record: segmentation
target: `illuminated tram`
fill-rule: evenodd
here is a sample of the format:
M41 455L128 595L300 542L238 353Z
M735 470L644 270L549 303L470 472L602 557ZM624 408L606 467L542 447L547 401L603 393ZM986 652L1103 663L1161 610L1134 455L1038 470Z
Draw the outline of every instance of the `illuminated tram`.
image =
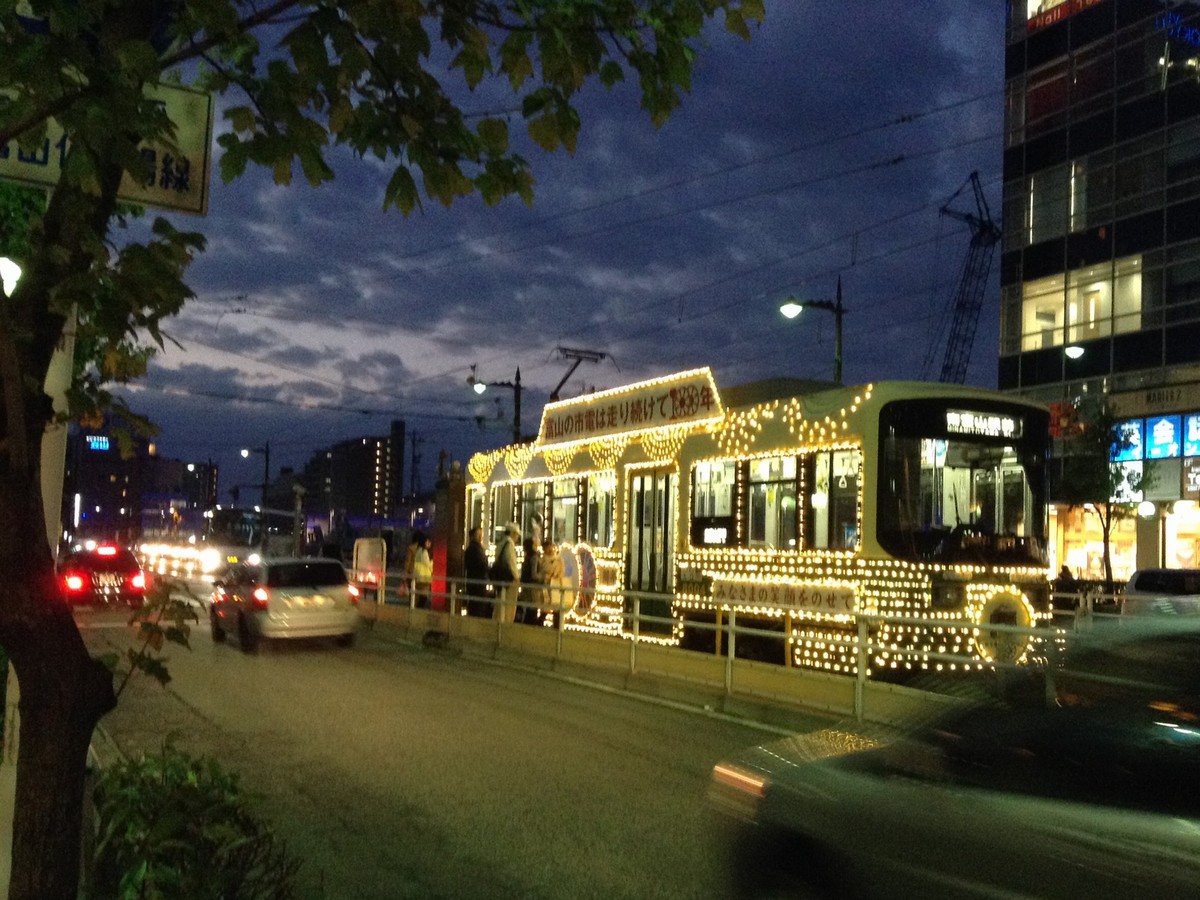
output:
M660 621L639 623L639 638L711 651L720 647L711 625L736 612L739 625L777 630L791 664L844 673L858 670L852 640L858 614L873 614L870 669L976 669L995 662L1022 662L1033 644L1027 637L980 628L987 625L1035 626L1049 619L1045 481L1049 434L1046 408L991 391L954 385L896 382L850 387L779 378L720 392L706 367L546 405L536 441L476 455L469 462L467 524L483 524L493 537L511 520L528 536L540 533L563 547L571 578L564 627L629 636L634 595L642 614Z

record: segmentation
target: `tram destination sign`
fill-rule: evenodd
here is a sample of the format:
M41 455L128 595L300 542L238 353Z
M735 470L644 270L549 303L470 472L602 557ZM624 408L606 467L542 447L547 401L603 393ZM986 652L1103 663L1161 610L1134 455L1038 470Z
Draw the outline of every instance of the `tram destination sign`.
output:
M711 371L706 367L549 404L544 408L538 440L540 446L571 445L624 435L631 435L677 426L700 426L721 421L724 412Z
M946 432L952 434L1013 439L1021 438L1023 430L1023 420L1018 417L995 413L964 410L947 410L946 415Z
M151 177L143 183L126 174L118 190L121 201L202 216L207 213L214 114L213 96L209 93L178 85L149 85L146 94L163 108L177 129L173 143L147 144L139 151L152 170ZM29 149L22 149L15 140L0 145L0 179L50 187L58 183L70 144L58 123L50 120L42 145Z

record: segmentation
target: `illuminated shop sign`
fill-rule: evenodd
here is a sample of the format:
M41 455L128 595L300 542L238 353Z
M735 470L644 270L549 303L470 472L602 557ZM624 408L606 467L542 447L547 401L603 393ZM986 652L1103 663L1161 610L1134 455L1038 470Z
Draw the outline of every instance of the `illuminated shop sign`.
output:
M1183 459L1182 472L1182 499L1200 500L1200 458Z
M1200 456L1200 414L1183 415L1183 434L1184 456Z
M1200 26L1184 24L1182 13L1165 11L1158 14L1155 19L1155 24L1158 29L1166 32L1168 37L1173 38L1196 47L1200 47Z
M964 410L948 410L946 414L946 433L1014 439L1021 438L1023 430L1023 419L1007 415Z
M1144 421L1139 419L1119 423L1116 427L1119 438L1114 444L1111 451L1111 459L1115 462L1141 461L1144 457Z
M89 450L98 451L107 451L109 448L109 437L100 435L87 435L85 439Z
M1146 440L1145 459L1171 459L1180 457L1182 452L1181 431L1181 417L1177 415L1151 417L1146 420L1145 436Z
M1099 4L1103 0L1027 0L1028 4L1027 31L1032 32L1064 20L1076 13Z

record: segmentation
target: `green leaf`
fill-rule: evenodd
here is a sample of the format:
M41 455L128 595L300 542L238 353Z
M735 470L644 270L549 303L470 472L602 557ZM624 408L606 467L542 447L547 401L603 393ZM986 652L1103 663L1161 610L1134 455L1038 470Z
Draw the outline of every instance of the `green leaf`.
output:
M527 128L529 136L541 147L548 152L553 152L560 146L561 138L556 117L550 113L529 121Z
M419 195L415 181L407 167L399 166L393 174L385 190L384 205L385 210L390 206L394 206L407 216L419 205Z
M509 146L509 132L507 123L500 119L483 119L478 126L478 133L488 153L495 155L499 155L507 151Z
M230 122L231 126L235 132L243 133L254 132L256 125L256 120L254 112L249 107L243 106L227 109L225 113L225 118Z

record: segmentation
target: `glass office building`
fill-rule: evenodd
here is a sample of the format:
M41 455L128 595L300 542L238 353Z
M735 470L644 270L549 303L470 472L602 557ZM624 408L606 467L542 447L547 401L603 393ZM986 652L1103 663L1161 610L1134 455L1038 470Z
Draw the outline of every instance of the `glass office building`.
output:
M1004 192L999 387L1045 402L1065 414L1081 397L1105 395L1111 410L1147 436L1127 464L1149 476L1144 498L1155 502L1153 515L1120 523L1112 551L1118 577L1138 565L1200 565L1200 443L1183 440L1190 422L1200 430L1200 3L1165 0L1010 0L1006 47ZM1068 563L1079 574L1097 576L1099 531L1085 512L1057 509L1057 564Z

